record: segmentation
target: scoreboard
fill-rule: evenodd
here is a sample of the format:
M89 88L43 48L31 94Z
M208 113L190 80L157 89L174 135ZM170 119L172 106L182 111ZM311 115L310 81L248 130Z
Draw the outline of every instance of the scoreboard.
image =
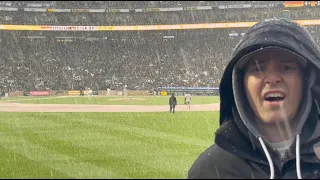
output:
M320 1L284 1L283 6L286 8L292 8L305 7L309 7L320 6Z

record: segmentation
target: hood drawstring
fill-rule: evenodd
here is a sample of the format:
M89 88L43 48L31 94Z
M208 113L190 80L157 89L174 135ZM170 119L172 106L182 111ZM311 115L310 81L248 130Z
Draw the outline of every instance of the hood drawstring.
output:
M269 164L270 170L270 179L274 179L275 172L273 162L271 158L270 154L262 138L260 137L258 137L260 143L267 158ZM297 175L298 179L302 179L301 173L300 162L300 134L297 134L296 137L296 167Z
M319 118L320 114L320 107L318 103L317 99L314 100L317 108L317 116L318 114L317 118Z
M298 179L302 179L301 173L300 162L300 134L297 134L296 137L296 167L297 175Z
M270 179L274 179L275 172L274 171L274 166L269 152L266 147L265 143L264 143L262 138L260 137L258 137L259 140L265 154L267 158L269 164L270 170L271 176L270 174Z

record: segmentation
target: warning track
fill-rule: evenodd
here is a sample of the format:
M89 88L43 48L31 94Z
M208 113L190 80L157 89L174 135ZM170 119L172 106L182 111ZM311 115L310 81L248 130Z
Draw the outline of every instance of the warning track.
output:
M169 105L159 105L155 106L147 105L93 105L71 104L31 104L9 103L0 103L0 112L169 112ZM189 110L186 105L176 105L176 112L188 111L219 111L220 106L218 102L214 104L198 105L191 105L191 109Z

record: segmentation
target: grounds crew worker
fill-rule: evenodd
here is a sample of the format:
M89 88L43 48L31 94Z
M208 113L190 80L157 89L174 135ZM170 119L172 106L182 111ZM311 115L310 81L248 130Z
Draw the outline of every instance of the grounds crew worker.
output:
M195 160L188 173L188 178L193 179L214 178L229 179L246 178L250 179L297 178L320 178L320 52L314 41L306 29L293 22L283 19L268 19L260 22L248 30L236 48L229 63L226 68L220 84L220 126L215 133L215 143L207 149Z
M174 93L172 93L171 97L169 99L170 113L172 112L173 114L175 111L175 107L177 103L176 96L175 98Z

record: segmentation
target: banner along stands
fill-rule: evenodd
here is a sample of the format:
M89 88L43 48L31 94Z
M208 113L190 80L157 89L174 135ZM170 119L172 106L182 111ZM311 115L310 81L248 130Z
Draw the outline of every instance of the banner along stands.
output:
M80 95L80 90L75 90L73 91L68 91L68 95Z
M0 24L0 30L6 30L29 31L132 31L155 30L169 30L192 29L205 29L228 28L248 28L259 22L227 22L225 23L218 23L196 24L181 24L159 25L147 25L125 26L54 26L32 25L6 25ZM301 25L306 26L320 25L320 19L314 19L310 20L293 20Z
M50 95L50 91L30 91L29 95L30 93L30 96L49 96Z

